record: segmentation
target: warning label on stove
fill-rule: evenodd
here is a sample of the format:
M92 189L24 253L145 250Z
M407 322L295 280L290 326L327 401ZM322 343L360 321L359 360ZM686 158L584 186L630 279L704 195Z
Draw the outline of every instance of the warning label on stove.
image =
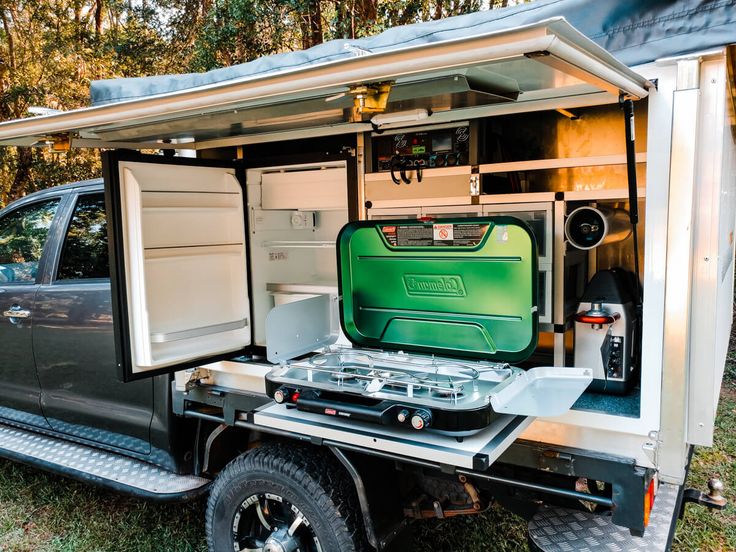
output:
M454 238L454 224L433 224L433 237L434 241L452 241Z
M490 227L489 223L440 223L431 225L387 225L380 228L385 239L391 246L400 247L417 247L450 246L472 247L479 244Z

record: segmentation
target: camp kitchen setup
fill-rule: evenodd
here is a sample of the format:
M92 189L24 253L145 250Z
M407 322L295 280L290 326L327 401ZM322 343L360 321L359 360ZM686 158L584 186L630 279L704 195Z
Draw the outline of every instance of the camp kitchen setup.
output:
M683 489L693 445L710 446L731 326L736 212L735 49L723 34L702 30L704 16L689 16L690 34L676 35L664 22L680 3L657 7L652 20L624 37L630 47L578 14L587 3L571 0L520 5L508 16L492 11L394 29L372 38L338 41L203 74L94 82L91 107L0 124L0 144L51 148L99 148L102 152L110 242L113 301L120 377L127 381L172 373L173 409L179 415L247 429L258 440L302 441L333 450L355 481L368 541L381 550L409 519L477 514L494 501L528 517L531 542L541 550L579 550L595 526L599 546L617 543L625 549L664 549L684 501L721 505L718 487L699 493ZM426 485L422 497L392 497L403 515L385 524L357 458L373 458L418 479L452 481L463 498L450 500L441 485ZM641 18L598 3L614 29ZM711 17L731 18L728 6Z

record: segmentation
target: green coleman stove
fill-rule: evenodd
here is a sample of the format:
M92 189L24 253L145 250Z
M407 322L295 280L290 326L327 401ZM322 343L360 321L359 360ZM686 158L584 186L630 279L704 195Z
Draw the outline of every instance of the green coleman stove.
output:
M537 249L530 229L519 219L500 216L429 221L379 221L350 223L341 230L337 245L340 295L340 320L343 333L354 344L352 348L327 347L323 352L295 360L269 355L269 359L279 363L267 376L268 393L279 403L304 411L375 423L467 435L486 427L500 414L507 413L509 406L525 392L526 402L535 377L510 364L525 360L536 347L538 332L537 297ZM285 314L274 313L274 332L288 324ZM289 321L298 316L296 309L308 306L293 306Z

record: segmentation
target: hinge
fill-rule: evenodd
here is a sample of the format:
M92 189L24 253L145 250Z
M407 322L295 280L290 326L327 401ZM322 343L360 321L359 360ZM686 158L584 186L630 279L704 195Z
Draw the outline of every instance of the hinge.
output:
M34 143L33 146L46 147L53 153L60 153L67 152L71 149L71 145L73 137L71 133L59 133L57 134L49 135Z
M387 81L368 85L358 85L351 87L348 93L353 96L353 122L361 122L363 114L374 114L383 113L386 109L393 82Z

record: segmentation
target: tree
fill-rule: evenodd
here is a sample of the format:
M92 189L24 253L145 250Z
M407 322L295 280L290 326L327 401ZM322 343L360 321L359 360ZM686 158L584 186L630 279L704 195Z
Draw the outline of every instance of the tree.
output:
M29 116L29 107L39 106L62 110L74 109L88 104L89 82L94 79L155 73L166 65L159 63L158 51L164 42L157 29L143 24L140 11L113 0L27 0L23 2L0 0L0 121ZM0 206L33 191L53 185L98 175L101 169L97 152L76 151L55 156L42 148L0 148Z

